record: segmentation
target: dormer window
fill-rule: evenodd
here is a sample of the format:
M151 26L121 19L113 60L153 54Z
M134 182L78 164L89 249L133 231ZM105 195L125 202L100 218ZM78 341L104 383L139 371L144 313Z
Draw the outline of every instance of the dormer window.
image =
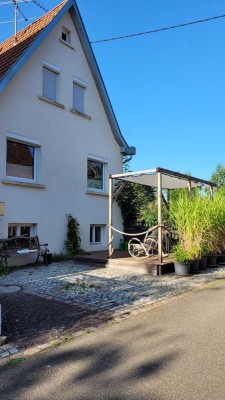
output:
M62 27L62 32L61 39L65 42L69 44L71 44L71 32L67 29L68 28Z

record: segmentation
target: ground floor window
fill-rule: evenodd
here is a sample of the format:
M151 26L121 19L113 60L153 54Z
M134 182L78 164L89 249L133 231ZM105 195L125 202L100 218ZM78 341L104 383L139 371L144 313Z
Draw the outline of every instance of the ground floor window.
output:
M29 237L34 235L35 233L35 224L9 224L8 227L8 238L11 238L17 236L24 236Z
M93 244L98 244L102 243L103 231L103 225L90 225L90 243Z

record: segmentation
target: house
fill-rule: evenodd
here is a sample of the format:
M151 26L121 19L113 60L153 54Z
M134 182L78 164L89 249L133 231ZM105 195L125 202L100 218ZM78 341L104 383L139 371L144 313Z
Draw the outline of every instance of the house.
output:
M0 235L4 238L20 235L38 235L41 242L48 242L51 250L56 253L63 251L66 234L67 214L72 214L80 224L83 249L87 251L107 249L108 234L107 230L108 218L108 174L122 172L122 155L135 155L135 147L129 147L120 130L116 119L75 1L70 0L62 3L30 25L0 44L0 200L1 204ZM121 229L122 225L120 210L115 203L114 218L116 227Z

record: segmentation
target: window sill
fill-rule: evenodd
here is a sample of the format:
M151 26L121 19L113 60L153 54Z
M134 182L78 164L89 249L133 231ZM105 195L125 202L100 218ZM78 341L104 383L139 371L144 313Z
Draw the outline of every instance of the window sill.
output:
M34 183L25 182L15 181L6 179L1 181L3 182L1 183L5 184L21 186L25 186L27 187L34 188L45 189L45 185Z
M68 47L73 50L75 50L75 48L69 43L65 41L61 38L59 38L59 41Z
M110 195L108 193L104 192L90 191L89 190L85 192L87 193L85 194L94 195L107 197Z
M65 109L65 106L63 104L56 102L53 101L49 99L42 96L38 96L39 99L46 102L61 108L64 109Z
M78 115L87 119L91 120L92 118L88 115L81 112L75 110L71 108L70 111L70 112Z

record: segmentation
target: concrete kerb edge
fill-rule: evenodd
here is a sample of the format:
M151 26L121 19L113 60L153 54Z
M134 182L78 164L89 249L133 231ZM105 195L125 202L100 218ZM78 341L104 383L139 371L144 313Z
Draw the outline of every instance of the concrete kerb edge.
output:
M54 340L49 341L40 345L37 345L24 350L18 352L6 358L0 359L0 369L10 365L11 360L20 359L23 361L43 351L48 349L52 349L61 345L69 341L77 339L84 336L88 334L97 333L99 329L109 328L113 325L124 321L131 316L135 317L144 312L152 311L158 308L168 304L178 299L182 299L207 288L224 283L225 279L225 272L220 276L222 277L217 278L210 282L205 283L200 286L196 288L190 289L184 292L162 300L157 300L153 303L149 305L144 306L141 308L128 312L115 312L115 316L105 322L101 321L94 326L93 325L82 330L62 336Z

